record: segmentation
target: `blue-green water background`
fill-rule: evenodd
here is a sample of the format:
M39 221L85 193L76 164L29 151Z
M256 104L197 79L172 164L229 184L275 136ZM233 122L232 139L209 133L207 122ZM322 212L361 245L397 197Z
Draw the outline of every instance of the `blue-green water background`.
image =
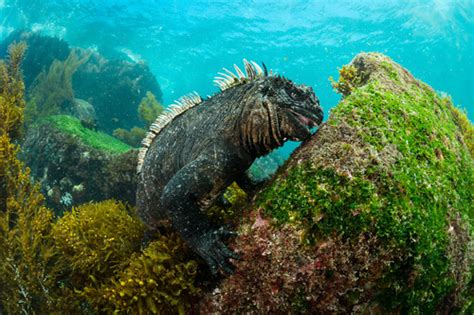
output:
M71 45L96 48L110 57L124 53L134 59L141 59L148 63L162 88L165 103L169 103L180 96L194 90L204 95L213 93L218 89L212 85L213 76L223 67L228 67L244 58L265 62L269 68L297 82L313 86L327 114L330 108L337 104L339 96L333 92L328 77L338 77L337 69L348 62L360 51L378 51L388 55L411 71L415 76L431 85L435 89L450 94L457 105L467 109L472 122L474 115L474 0L427 0L393 1L388 0L282 1L259 0L255 1L202 0L188 1L69 0L65 1L41 0L0 0L0 40L17 28L28 28L66 39Z

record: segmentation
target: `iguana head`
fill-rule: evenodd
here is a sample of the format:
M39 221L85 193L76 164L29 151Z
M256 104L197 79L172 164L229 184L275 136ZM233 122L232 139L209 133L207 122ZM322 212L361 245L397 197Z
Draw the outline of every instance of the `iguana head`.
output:
M280 146L287 140L300 141L307 139L311 134L311 128L319 125L323 118L323 111L319 105L319 101L311 87L296 84L286 78L268 73L265 65L261 68L256 62L244 60L244 66L245 72L235 65L236 74L224 68L215 79L215 83L224 92L223 97L227 98L230 103L236 103L241 110L238 122L240 130L240 140L246 148L257 156L263 155Z
M322 122L323 112L311 87L296 84L285 78L276 76L268 76L249 83L241 88L246 90L243 99L244 110L241 112L240 127L241 138L245 147L257 156L265 155L288 140L303 141L311 136L311 128L318 126Z
M261 84L261 94L269 112L272 111L277 115L277 125L272 126L272 128L278 128L280 140L285 141L287 140L300 141L307 139L311 134L310 129L317 126L322 122L323 116L323 112L319 104L319 100L316 96L312 88L304 85L298 85L283 77L276 76L274 77L266 77Z

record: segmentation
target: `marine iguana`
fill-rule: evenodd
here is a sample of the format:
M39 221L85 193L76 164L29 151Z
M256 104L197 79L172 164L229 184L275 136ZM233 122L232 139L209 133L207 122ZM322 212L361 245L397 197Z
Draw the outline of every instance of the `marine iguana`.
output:
M214 274L221 268L228 273L232 273L232 266L227 259L239 257L225 246L220 238L230 234L226 230L213 227L202 211L216 201L230 184L235 181L242 186L246 181L245 172L256 158L264 155L283 144L288 139L299 141L306 139L311 135L310 128L319 125L324 117L318 100L311 87L295 84L286 78L269 73L263 63L263 69L253 61L249 62L244 59L245 73L235 64L236 75L225 68L214 81L221 91L213 96L203 100L195 93L183 97L173 105L152 124L139 152L137 202L139 215L143 222L152 229L159 227L165 221L169 222L195 252L205 260Z

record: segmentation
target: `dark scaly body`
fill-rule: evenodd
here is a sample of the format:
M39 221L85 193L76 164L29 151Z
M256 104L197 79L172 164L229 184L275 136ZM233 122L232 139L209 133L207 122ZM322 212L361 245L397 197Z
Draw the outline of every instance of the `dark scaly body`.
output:
M220 241L220 236L206 218L202 210L213 204L233 181L245 182L245 172L256 158L266 154L275 148L281 146L286 139L302 140L310 135L308 128L320 123L322 119L322 112L317 99L310 88L295 85L285 78L263 76L246 83L228 88L177 116L153 138L145 155L139 177L137 200L140 218L151 228L159 226L163 220L170 222L173 228L179 232L183 238L209 265L214 273L219 266L230 272L227 259L236 256ZM304 106L295 115L295 108L290 106L299 99Z

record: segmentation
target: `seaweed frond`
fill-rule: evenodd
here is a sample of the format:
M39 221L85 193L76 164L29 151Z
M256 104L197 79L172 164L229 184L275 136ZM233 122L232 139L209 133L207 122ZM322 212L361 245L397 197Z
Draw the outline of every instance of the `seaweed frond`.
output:
M74 97L74 93L72 85L72 78L74 74L81 65L88 60L90 54L77 49L71 51L66 61L54 60L49 69L48 72L44 71L38 75L34 82L30 93L25 115L27 123L31 123L39 117L54 115L67 112L67 110L72 104Z
M146 96L142 98L138 108L138 115L140 119L146 123L146 127L147 129L164 110L164 108L157 100L154 94L147 90Z
M21 43L17 44L14 44L9 47L9 57L7 62L0 60L0 133L0 134L7 133L11 140L15 140L20 136L23 122L23 111L25 106L24 95L25 86L22 79L21 68L21 64L26 48L26 43Z
M121 203L113 200L109 200L101 202L85 204L72 209L72 211L66 214L55 223L51 234L56 246L62 257L62 262L70 272L71 283L77 290L94 279L111 277L123 262L127 262L130 255L139 249L140 242L143 237L144 229L143 225L136 216L131 215L131 210Z
M151 243L141 254L137 253L133 255L128 266L113 279L98 286L89 286L84 289L84 295L91 304L99 311L105 311L109 313L140 314L162 314L175 313L184 314L189 313L191 306L191 301L197 297L200 291L193 283L197 272L197 262L187 260L185 253L184 244L177 235L162 236L162 237Z

